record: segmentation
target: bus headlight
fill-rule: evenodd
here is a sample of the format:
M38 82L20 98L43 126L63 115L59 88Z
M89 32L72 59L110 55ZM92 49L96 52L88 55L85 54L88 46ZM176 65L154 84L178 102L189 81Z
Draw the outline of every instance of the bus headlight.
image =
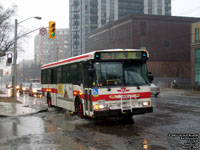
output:
M32 90L34 94L36 92L38 91L35 89Z
M104 108L104 105L99 105L99 108L102 109Z
M97 104L93 105L94 110L99 110L106 109L108 107L105 100L98 100Z
M106 107L102 104L96 104L93 106L94 110L100 110L105 108Z
M143 106L150 106L150 102L143 102Z
M93 106L95 110L98 110L99 109L99 105L96 104Z

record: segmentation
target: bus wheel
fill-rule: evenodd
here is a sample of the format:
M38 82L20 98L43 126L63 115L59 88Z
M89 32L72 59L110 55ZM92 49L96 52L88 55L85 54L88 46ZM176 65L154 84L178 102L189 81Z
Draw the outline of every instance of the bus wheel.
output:
M80 118L83 118L83 106L81 102L79 100L78 106L77 104L78 109L77 107L77 113Z
M48 93L47 99L47 103L49 107L53 106L51 104L51 98L49 94Z

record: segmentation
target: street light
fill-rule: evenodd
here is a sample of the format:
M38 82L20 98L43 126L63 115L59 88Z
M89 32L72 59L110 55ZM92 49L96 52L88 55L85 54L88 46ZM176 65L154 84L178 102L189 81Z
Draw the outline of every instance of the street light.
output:
M14 69L14 74L12 78L12 84L14 92L13 95L14 93L14 98L16 101L16 89L15 89L17 81L16 83L17 78L16 80L17 76L17 70L16 66L17 54L17 25L32 18L34 18L39 20L43 19L41 17L37 16L33 17L30 17L26 19L21 21L22 22L18 22L17 18L16 20L15 18L15 25L14 40L14 67L13 65Z

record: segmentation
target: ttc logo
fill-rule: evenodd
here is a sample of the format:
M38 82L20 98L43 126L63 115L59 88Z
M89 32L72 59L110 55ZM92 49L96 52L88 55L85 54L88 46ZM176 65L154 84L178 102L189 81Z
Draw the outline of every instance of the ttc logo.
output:
M123 88L120 89L122 90L117 90L118 92L122 92L122 93L131 91L128 89L125 88L127 87L123 87Z

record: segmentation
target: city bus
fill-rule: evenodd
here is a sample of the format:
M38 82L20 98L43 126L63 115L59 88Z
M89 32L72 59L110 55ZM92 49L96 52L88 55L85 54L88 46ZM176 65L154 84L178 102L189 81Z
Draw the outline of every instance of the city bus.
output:
M149 113L153 112L150 94L150 83L153 79L152 75L148 73L146 63L149 57L149 54L147 50L137 49L113 49L111 50L99 50L66 59L43 65L41 68L41 79L43 100L50 106L57 106L68 110L73 113L77 114L81 118L85 116L94 118L103 117L125 116L132 117L132 115Z

